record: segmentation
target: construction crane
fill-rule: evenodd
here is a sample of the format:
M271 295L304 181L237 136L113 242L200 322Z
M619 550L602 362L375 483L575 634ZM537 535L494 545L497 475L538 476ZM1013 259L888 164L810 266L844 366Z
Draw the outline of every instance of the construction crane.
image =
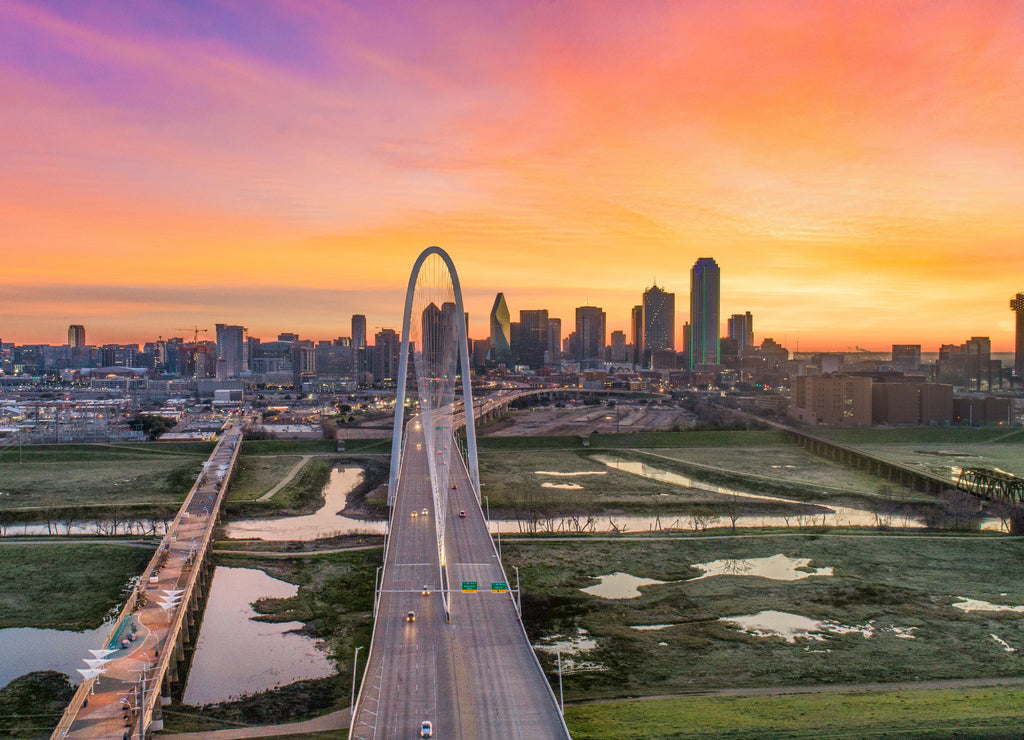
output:
M193 345L197 343L199 333L206 333L210 330L204 328L200 328L195 324L192 328L175 328L174 331L194 331Z

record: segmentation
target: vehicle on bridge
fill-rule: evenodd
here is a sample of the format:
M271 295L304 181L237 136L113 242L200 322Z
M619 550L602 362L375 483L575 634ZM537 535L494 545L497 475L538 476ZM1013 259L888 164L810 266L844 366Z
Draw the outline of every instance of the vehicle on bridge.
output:
M429 720L425 720L421 723L420 730L420 737L432 737L432 724Z
M409 611L406 616L406 622L415 622L416 618L415 612L413 611Z

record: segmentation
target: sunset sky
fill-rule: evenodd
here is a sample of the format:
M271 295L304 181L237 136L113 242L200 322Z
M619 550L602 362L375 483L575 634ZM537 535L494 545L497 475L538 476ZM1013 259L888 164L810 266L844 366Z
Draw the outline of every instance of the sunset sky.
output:
M182 327L242 322L258 338L289 330L317 340L349 334L349 315L365 312L369 329L400 326L405 283L416 254L433 243L447 249L459 269L474 337L483 337L494 293L503 290L511 310L547 308L570 330L576 305L600 305L608 313L608 330L628 329L629 311L652 281L676 293L678 346L689 311L689 269L698 257L714 257L722 269L722 317L751 310L757 342L767 336L801 351L921 343L925 352L978 335L992 337L994 351L1013 350L1012 295L1024 289L1024 2L792 1L540 2L317 2L310 0L195 2L1 1L0 6L0 335L4 342L63 344L69 323L84 323L89 343L138 342L183 334Z

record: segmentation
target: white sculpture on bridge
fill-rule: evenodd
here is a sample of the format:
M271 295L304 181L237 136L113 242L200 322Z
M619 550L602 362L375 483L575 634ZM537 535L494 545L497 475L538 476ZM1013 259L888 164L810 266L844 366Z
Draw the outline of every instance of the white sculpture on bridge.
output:
M444 563L443 545L447 504L452 464L466 464L475 494L479 502L480 490L469 358L466 316L457 271L449 255L439 247L431 246L420 254L413 266L408 285L403 316L388 498L388 504L393 505L401 471L409 354L412 345L417 393L427 450L439 548ZM466 460L458 453L455 431L465 420ZM455 391L458 376L462 384L462 410L458 408Z

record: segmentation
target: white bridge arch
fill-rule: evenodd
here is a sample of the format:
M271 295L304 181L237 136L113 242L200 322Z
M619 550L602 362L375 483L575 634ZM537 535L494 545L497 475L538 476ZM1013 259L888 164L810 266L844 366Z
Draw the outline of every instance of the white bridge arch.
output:
M431 257L436 257L433 273L436 280L439 271L450 280L451 299L454 304L448 312L447 331L433 339L446 345L445 350L452 351L447 362L431 362L425 346L416 347L415 369L425 434L428 443L429 467L435 503L440 512L446 507L449 474L444 465L437 465L439 456L445 464L456 455L454 448L454 383L456 379L456 361L461 364L462 397L466 444L466 463L476 499L480 501L480 487L468 345L463 298L457 271L449 255L441 247L431 246L424 250L414 263L409 280L404 306L388 494L388 504L393 506L402 468L404 427L413 313L421 272ZM430 302L421 314L421 326L427 327L427 311L442 311ZM437 516L439 544L443 551L443 516ZM428 339L424 328L421 345ZM448 365L439 374L438 364ZM438 374L451 377L433 377Z

